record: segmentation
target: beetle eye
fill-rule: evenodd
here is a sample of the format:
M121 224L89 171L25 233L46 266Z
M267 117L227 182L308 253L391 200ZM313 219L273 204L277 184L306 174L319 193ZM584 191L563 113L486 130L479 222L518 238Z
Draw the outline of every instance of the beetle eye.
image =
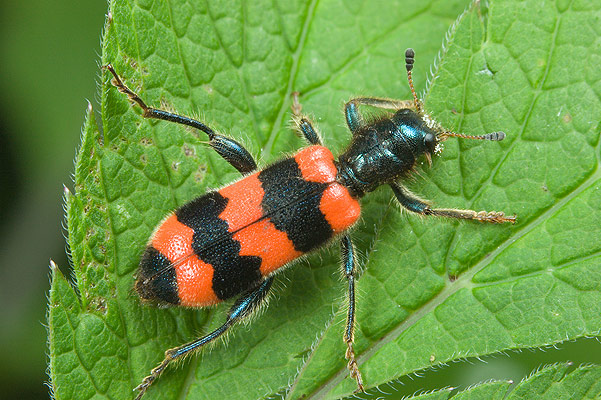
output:
M427 133L424 138L424 143L430 153L434 153L436 146L437 142L436 137L433 133Z

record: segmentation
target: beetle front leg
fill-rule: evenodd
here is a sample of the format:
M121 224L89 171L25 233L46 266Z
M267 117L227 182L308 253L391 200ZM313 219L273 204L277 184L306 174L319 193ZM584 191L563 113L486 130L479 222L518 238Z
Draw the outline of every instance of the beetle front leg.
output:
M358 128L364 125L365 123L361 114L358 109L358 105L365 105L377 108L392 110L396 111L405 108L414 109L415 105L413 101L409 100L397 100L385 98L369 97L363 97L359 98L355 98L348 101L345 105L344 111L347 124L352 133L354 134Z
M483 222L498 223L503 223L507 222L516 223L516 216L506 216L504 212L490 211L492 212L483 211L477 212L472 210L450 209L443 209L431 208L430 205L418 198L408 190L402 186L392 182L390 185L397 199L402 206L408 210L423 215L436 216L459 219L476 220Z

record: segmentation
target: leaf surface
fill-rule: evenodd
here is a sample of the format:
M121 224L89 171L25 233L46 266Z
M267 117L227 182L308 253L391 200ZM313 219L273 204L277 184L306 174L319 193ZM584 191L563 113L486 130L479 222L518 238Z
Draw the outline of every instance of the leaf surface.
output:
M350 139L341 111L344 102L357 94L409 99L402 53L407 46L416 48L415 86L423 88L431 64L434 74L424 98L427 110L447 128L471 134L503 130L508 137L501 143L448 140L432 168L425 166L407 186L438 206L494 210L518 215L518 224L495 226L419 217L400 212L386 187L364 198L362 220L352 232L363 262L358 291L356 347L365 381L370 388L433 365L513 349L532 348L599 334L601 327L601 174L598 169L601 104L601 11L594 1L553 2L529 1L492 1L487 9L461 1L368 2L112 2L103 40L102 63L112 63L130 88L138 92L148 104L193 116L245 143L264 165L303 144L290 130L289 93L300 90L304 110L316 118L326 144L338 153ZM100 130L90 110L77 159L73 194L66 195L69 243L75 275L75 291L54 268L49 310L51 377L56 399L129 398L132 390L162 358L164 351L211 331L223 322L228 304L208 310L158 309L141 305L132 290L133 276L149 235L167 213L204 192L237 179L236 171L205 146L203 135L169 123L145 120L103 75ZM351 395L356 386L346 371L343 340L345 286L338 275L338 246L333 246L281 273L270 307L248 325L234 327L227 344L221 343L166 371L147 393L147 398L252 399L278 394L288 398L336 398ZM455 19L442 51L439 44Z

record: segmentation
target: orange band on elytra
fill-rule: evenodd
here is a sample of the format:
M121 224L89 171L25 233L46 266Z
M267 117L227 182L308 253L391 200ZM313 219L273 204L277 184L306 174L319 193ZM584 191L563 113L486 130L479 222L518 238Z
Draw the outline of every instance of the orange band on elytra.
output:
M221 301L215 294L212 288L213 267L199 259L194 253L192 247L194 230L178 221L174 213L164 221L152 237L152 246L163 254L173 265L175 270L180 304L184 306L201 307L215 304Z

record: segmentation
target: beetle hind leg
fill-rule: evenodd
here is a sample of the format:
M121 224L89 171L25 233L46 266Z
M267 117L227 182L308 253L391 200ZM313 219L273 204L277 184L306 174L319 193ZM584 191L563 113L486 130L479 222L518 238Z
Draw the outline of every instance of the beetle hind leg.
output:
M214 341L228 331L231 326L248 316L260 306L265 300L273 282L273 276L266 279L255 288L247 292L238 299L231 308L224 324L209 334L191 342L175 348L166 351L164 360L158 366L151 370L151 374L144 378L141 384L133 390L138 392L135 400L140 400L148 388L160 375L166 367L174 361L180 360L195 351Z
M226 136L218 134L205 124L194 119L167 111L150 107L133 91L126 86L116 72L112 65L109 64L102 67L111 73L113 77L111 83L122 93L126 95L132 103L135 103L143 110L143 118L164 120L188 126L199 130L207 134L209 140L209 144L221 157L241 173L247 173L256 170L257 166L255 160L247 149L240 143Z

